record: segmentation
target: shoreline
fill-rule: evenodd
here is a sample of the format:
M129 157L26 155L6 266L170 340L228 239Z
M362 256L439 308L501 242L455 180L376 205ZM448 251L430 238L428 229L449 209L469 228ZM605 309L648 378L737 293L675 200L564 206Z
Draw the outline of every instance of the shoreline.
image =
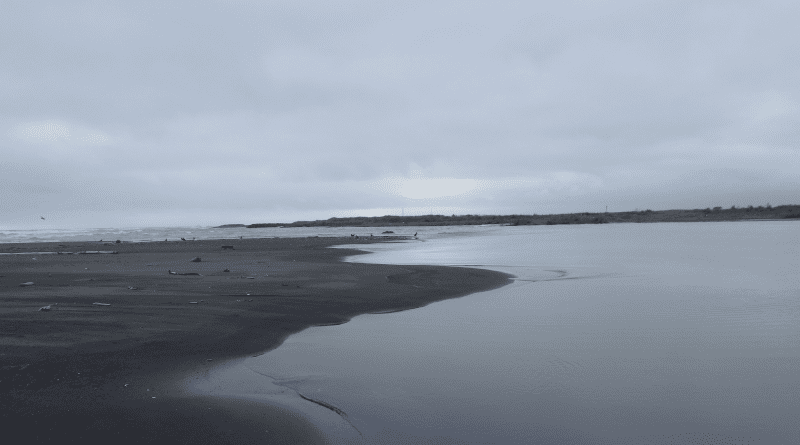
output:
M278 407L181 395L175 379L193 372L206 372L221 361L265 352L279 346L285 338L310 326L342 323L362 313L404 310L509 284L509 275L486 270L435 266L397 266L342 262L343 257L369 252L327 247L345 244L366 244L407 239L402 237L367 240L314 237L127 243L113 245L114 255L0 255L0 397L0 415L15 437L27 437L31 443L113 440L117 442L237 443L266 438L274 443L317 442L321 440L309 423ZM0 253L24 250L51 251L99 250L94 242L0 244ZM166 270L201 274L192 276L170 275ZM234 245L235 250L221 249L221 244ZM52 304L48 313L36 309ZM34 286L20 287L23 282L34 282ZM202 262L189 262L199 256Z

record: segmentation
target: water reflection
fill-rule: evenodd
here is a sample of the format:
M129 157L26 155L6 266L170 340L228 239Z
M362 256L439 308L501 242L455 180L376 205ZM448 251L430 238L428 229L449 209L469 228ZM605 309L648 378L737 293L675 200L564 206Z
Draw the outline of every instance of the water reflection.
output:
M349 439L371 443L518 443L571 444L800 443L800 373L800 348L798 282L800 223L698 223L562 227L495 228L472 236L429 236L427 242L374 246L375 254L353 257L353 261L407 264L479 265L516 274L519 280L501 289L437 303L418 310L361 316L344 325L312 328L289 338L278 350L244 361L247 368L273 378L276 384L341 410L359 434Z

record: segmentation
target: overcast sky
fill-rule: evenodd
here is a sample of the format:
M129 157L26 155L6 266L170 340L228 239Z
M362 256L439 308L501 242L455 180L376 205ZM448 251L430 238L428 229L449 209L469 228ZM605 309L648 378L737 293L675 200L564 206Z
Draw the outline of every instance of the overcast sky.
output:
M800 93L800 2L794 1L435 1L145 1L47 2L2 0L0 19L0 228L159 225L277 222L354 215L445 213L528 213L679 208L800 203Z

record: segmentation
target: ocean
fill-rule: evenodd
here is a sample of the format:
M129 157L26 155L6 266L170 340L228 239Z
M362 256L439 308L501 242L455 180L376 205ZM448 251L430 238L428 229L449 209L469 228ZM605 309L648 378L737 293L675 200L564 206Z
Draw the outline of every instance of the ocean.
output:
M185 227L144 227L119 229L113 228L65 229L0 229L0 243L55 242L112 241L120 240L124 242L141 242L187 239L227 239L254 238L319 236L324 237L346 237L353 233L360 236L379 235L384 231L390 230L399 235L412 235L417 231L424 233L436 233L440 228L421 227L341 228L317 227L301 228L256 228L250 229L242 227L228 228L220 228L205 226L189 226Z

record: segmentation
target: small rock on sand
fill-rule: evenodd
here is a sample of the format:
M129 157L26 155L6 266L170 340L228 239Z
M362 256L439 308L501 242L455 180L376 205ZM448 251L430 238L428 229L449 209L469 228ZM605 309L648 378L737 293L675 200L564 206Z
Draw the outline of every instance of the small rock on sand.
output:
M201 262L201 258L200 257L196 257L194 258L189 262Z

